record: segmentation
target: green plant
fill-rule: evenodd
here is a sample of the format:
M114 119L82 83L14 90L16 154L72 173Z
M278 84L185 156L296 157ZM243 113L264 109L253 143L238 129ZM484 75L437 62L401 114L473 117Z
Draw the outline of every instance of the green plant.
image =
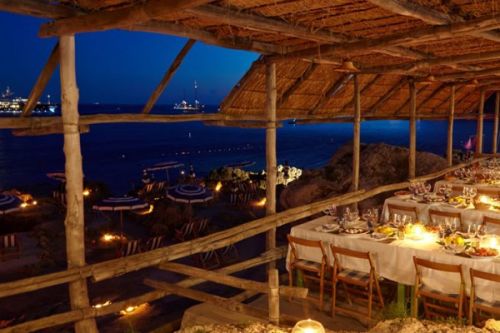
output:
M385 306L385 307L382 313L383 320L387 320L399 318L406 318L409 316L408 309L403 305L405 304L401 304L394 302L392 302Z

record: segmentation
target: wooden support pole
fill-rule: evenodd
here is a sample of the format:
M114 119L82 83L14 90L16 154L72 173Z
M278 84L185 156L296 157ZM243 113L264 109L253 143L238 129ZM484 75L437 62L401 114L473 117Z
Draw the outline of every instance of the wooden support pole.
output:
M360 158L360 128L361 114L360 93L360 89L359 84L358 75L354 75L354 110L353 133L353 161L352 190L356 192L359 188Z
M480 103L477 118L476 140L476 154L482 154L483 150L483 123L484 117L485 95L485 91L481 89L480 98Z
M495 111L494 122L493 133L492 152L494 154L496 154L498 150L498 131L500 112L500 92L496 91L495 106Z
M60 59L61 101L64 136L65 171L66 177L66 194L67 208L65 222L66 249L68 269L77 268L85 266L84 210L83 201L83 175L79 128L78 100L79 96L76 80L75 59L75 41L74 36L61 36L60 41ZM86 279L82 278L69 283L70 306L73 311L89 307L89 300ZM97 327L94 319L86 319L75 322L75 333L97 333Z
M451 167L453 163L453 132L455 109L455 87L453 84L451 87L450 101L450 105L448 121L447 142L447 155L446 153L448 166Z
M152 94L143 109L142 113L146 114L150 112L165 89L185 57L188 53L196 41L192 39L189 39L178 54L165 74L161 81Z
M280 311L279 285L279 274L277 269L271 269L268 271L269 281L268 306L269 318L269 322L275 325L279 325Z
M28 98L28 100L23 109L22 116L30 116L33 110L36 106L46 86L53 74L56 68L59 63L59 42L54 47L50 55L48 60L38 78Z
M409 164L408 175L409 179L415 178L416 174L416 94L415 81L410 79L409 84L410 101L409 106Z
M266 215L271 215L276 213L276 192L277 170L276 139L276 105L277 101L276 78L276 63L266 63L266 86L267 96L266 100L267 118L268 123L266 130ZM270 250L276 247L276 229L274 228L266 233L266 250ZM269 269L274 269L275 265L274 263L269 263Z

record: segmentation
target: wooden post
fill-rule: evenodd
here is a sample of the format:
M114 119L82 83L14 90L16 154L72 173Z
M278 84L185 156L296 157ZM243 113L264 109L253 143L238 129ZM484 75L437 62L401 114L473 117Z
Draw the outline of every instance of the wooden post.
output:
M495 102L496 100L495 109L494 125L493 132L492 154L496 154L498 150L498 131L500 112L500 92L496 92L496 97Z
M409 112L409 164L408 175L409 179L415 178L416 174L416 95L415 82L412 78L409 82L409 91L410 95Z
M64 143L67 208L65 222L66 249L68 269L85 266L84 212L83 201L83 181L82 160L80 142L79 125L78 102L79 95L76 81L75 60L75 43L74 36L60 36L60 72L62 117L64 133ZM82 278L69 283L70 304L72 311L89 307L88 293L86 279ZM75 333L98 332L94 318L79 321L75 323Z
M480 102L479 111L477 116L477 120L476 141L476 154L482 154L483 150L483 121L484 115L485 95L485 91L481 89L480 98Z
M266 215L271 215L276 213L276 190L277 168L276 143L276 105L277 101L276 80L276 63L266 63L266 87L267 95L266 99L267 117L266 140ZM266 250L270 250L276 247L276 228L268 231L266 235ZM275 266L275 262L269 263L269 269L273 269Z
M453 161L453 133L455 106L455 87L453 84L451 87L450 103L450 107L448 120L448 124L447 149L447 158L448 166L452 167Z
M354 80L354 111L353 134L353 173L352 177L353 191L357 191L359 188L360 159L360 127L361 113L360 96L360 92L358 76L354 74L353 82Z
M280 311L279 287L279 274L277 269L271 269L268 271L269 279L268 307L269 317L269 322L275 325L279 325Z

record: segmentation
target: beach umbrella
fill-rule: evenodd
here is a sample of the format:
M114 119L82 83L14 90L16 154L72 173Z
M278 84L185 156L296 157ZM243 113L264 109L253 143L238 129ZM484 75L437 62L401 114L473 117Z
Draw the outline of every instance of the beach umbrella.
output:
M94 205L92 209L99 211L109 211L113 212L120 211L120 235L123 240L123 211L127 211L138 210L146 208L150 205L142 200L138 198L130 196L124 196L122 197L111 197L104 199L99 203Z
M16 196L8 194L0 194L0 214L3 215L21 210L22 209L21 204L21 199Z
M154 171L165 170L166 172L167 177L167 181L169 181L169 174L168 170L170 169L182 167L184 166L184 164L176 161L165 161L167 162L162 162L155 164L152 166L145 169L146 171L150 172Z
M180 184L168 189L167 193L167 197L175 202L183 203L187 203L189 211L189 217L191 220L191 205L194 203L203 203L212 200L213 198L212 192L206 188L198 185L192 184Z
M240 162L229 164L224 165L225 168L243 168L255 165L255 161L240 161Z

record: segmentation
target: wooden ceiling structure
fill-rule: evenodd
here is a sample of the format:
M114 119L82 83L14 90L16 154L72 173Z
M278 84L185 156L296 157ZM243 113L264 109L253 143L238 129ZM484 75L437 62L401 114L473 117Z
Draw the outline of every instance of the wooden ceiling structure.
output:
M199 41L214 45L257 52L262 55L221 104L221 113L217 119L208 121L230 124L230 120L260 121L265 119L265 63L272 61L277 64L277 120L294 118L312 121L342 121L353 119L353 74L358 76L361 88L361 111L363 119L396 119L408 117L409 90L407 82L415 79L417 88L417 118L447 118L451 86L456 86L455 118L471 118L477 111L482 90L488 96L500 86L500 0L220 0L216 1L202 0L62 0L58 1L34 0L7 1L0 0L0 10L47 18L51 20L40 27L40 37L54 37L71 34L117 29L168 34L190 38L189 42L176 59L142 111L148 114L194 42ZM29 100L35 100L46 82L42 74ZM47 78L53 70L57 49L55 48L44 71ZM24 115L29 115L34 104L30 104Z

